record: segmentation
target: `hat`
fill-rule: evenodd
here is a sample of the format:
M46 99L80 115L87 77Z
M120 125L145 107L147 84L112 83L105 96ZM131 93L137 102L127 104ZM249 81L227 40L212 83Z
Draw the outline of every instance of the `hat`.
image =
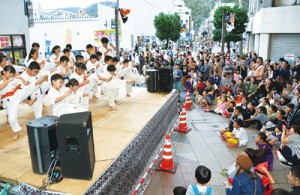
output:
M241 154L237 156L237 161L236 159L237 166L238 164L240 168L246 170L250 170L252 166L253 165L251 160L247 154L241 153L243 154Z

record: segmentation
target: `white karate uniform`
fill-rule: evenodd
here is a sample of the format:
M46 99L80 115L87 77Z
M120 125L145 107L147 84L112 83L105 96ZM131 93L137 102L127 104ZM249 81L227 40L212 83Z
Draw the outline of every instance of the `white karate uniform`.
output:
M63 87L59 90L56 90L56 89L52 87L49 91L48 93L50 104L53 105L53 115L58 117L64 114L68 114L73 113L87 111L87 107L82 104L82 100L80 95L76 94L73 92L68 96L59 102L55 103L56 98L58 98L64 95L69 89L70 88Z
M32 107L34 112L35 118L40 118L42 117L43 101L43 97L41 88L39 87L38 89L31 94L30 95L31 99L36 98L38 99L30 106ZM26 71L22 73L21 76L27 83L33 83L37 81L38 79L42 77L41 73L34 77L29 76Z
M82 97L82 102L81 100L82 104L83 104L88 106L89 104L89 98L91 90L90 83L81 87L77 90L77 94ZM84 81L84 75L78 75L75 71L70 77L70 79L74 78L75 79L80 83L83 83ZM82 96L87 95L89 95L84 97ZM88 107L87 108L88 110Z
M117 100L118 96L118 89L121 87L126 86L126 80L121 80L117 78L114 77L113 79L108 82L104 81L103 80L102 87L103 91L105 96L107 96L109 105L110 106L112 107L115 106L115 101ZM106 72L99 75L101 76L108 79L112 76L109 72Z
M84 57L84 61L90 60L90 54L86 52L83 52L82 56Z
M14 133L21 131L22 129L20 125L18 123L18 108L19 104L25 100L25 99L39 88L39 86L36 86L34 81L29 86L24 86L21 81L21 80L15 78L13 81L9 82L7 86L3 89L0 92L1 98L3 102L3 107L7 109L8 119L8 121ZM8 92L12 92L19 85L22 87L16 91L13 95L3 98L3 95L7 94ZM1 84L3 83L3 79L0 83Z

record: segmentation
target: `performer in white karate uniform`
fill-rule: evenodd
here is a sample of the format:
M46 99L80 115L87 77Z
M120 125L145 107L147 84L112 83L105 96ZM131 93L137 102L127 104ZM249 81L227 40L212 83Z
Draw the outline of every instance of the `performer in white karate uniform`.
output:
M3 68L4 77L2 81L0 81L0 92L1 98L3 102L3 107L7 109L8 117L8 121L14 133L13 139L18 139L19 137L19 133L22 129L20 125L19 126L17 118L18 116L18 107L20 103L24 101L24 100L38 89L40 84L48 80L48 77L46 76L40 78L34 82L33 82L28 85L25 80L21 77L19 76L15 76L16 71L14 67L9 65L8 65Z
M107 70L107 72L101 74L102 77L107 79L107 81L104 81L102 84L104 95L107 96L108 100L109 108L110 111L116 110L115 105L116 101L117 103L118 93L118 89L121 87L125 87L127 83L128 84L135 82L133 81L122 80L117 78L116 78L115 74L116 68L114 65L108 65Z
M72 113L87 111L87 106L83 104L82 100L82 96L77 93L78 88L79 84L77 80L73 78L67 84L65 88L63 85L63 77L59 74L55 74L51 76L51 80L52 86L48 92L50 104L53 105L53 115L58 117L63 114L67 114Z
M39 64L37 62L33 61L29 66L27 70L21 74L21 76L25 81L28 85L29 84L36 82L39 79L44 76L43 74L39 73L41 68ZM28 98L33 101L31 105L31 103L27 104L32 107L34 111L35 118L39 118L42 117L43 103L43 94L41 86L36 90L36 91L31 94ZM27 103L26 100L23 102Z

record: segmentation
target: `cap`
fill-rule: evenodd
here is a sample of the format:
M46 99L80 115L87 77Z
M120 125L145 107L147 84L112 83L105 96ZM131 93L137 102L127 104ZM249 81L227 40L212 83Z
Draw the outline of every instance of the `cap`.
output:
M246 170L250 170L253 165L251 160L247 154L243 153L237 156L237 161L236 159L237 166L238 164L240 168Z

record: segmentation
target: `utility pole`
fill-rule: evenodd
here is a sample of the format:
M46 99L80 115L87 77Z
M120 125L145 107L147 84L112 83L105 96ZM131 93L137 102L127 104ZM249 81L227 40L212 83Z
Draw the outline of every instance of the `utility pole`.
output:
M225 38L225 9L223 9L222 14L222 25L221 40L221 51L224 52L224 48Z
M243 51L243 34L242 35L242 40L240 41L239 42L239 55L242 55ZM240 8L243 8L243 5L242 0L239 0L239 4Z
M119 8L120 10L119 5L119 0L117 0L117 6L115 10L115 17L116 29L115 33L116 31L116 45L115 43L116 47L117 52L116 50L116 56L119 60L120 56L119 49Z

